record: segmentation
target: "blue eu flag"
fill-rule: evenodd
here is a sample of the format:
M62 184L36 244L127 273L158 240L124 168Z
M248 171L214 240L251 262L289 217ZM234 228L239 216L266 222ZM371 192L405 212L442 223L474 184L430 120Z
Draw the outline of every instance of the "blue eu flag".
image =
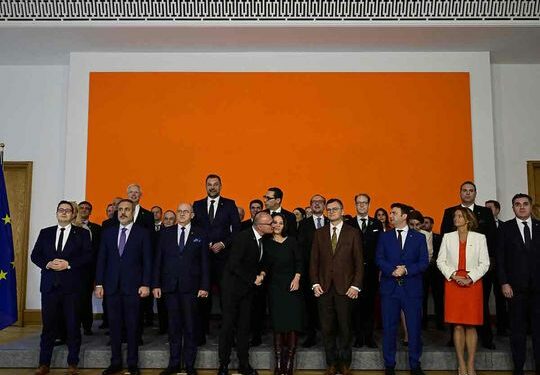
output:
M2 165L0 160L0 330L11 325L17 321L17 302L16 285L13 241L11 223L8 204L6 187Z

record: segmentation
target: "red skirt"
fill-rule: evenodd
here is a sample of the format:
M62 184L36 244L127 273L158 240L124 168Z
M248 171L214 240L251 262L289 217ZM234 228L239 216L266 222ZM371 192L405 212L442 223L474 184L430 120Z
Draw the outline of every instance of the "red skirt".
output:
M483 325L483 292L482 281L481 279L476 282L464 287L460 286L454 281L450 281L446 280L445 285L445 322L454 324L475 325ZM458 276L467 276L466 271L460 270L457 273Z

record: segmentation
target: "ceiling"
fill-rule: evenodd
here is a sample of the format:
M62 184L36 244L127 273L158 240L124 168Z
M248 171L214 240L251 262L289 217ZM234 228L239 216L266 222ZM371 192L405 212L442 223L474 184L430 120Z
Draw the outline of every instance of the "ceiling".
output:
M393 52L468 51L491 51L491 63L514 64L540 64L540 26L436 26L336 26L244 26L145 26L122 25L108 26L97 25L89 26L0 26L0 65L68 65L70 52L223 52L243 51L358 52L389 51Z

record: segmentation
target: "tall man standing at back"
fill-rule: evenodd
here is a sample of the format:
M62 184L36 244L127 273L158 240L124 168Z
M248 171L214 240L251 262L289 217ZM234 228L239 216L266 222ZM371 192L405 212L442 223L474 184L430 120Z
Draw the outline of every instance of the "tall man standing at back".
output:
M103 375L112 375L122 370L122 353L121 349L122 335L122 328L125 327L127 338L127 360L128 370L131 375L136 375L140 374L138 367L138 350L140 334L140 311L141 298L148 296L151 283L152 263L152 248L149 230L133 222L134 205L132 200L124 199L118 204L118 214L119 224L115 226L110 226L103 230L97 266L95 294L98 299L107 296L107 304L111 343L111 365L103 371Z
M215 286L220 284L225 266L229 257L232 240L233 235L240 231L240 220L235 201L221 196L222 181L219 175L211 174L206 177L206 187L207 197L194 202L193 207L194 216L193 223L205 232L205 236L208 242L208 247L210 254L210 271L211 285ZM206 298L199 301L201 325L198 335L198 344L205 344L205 334L209 328L209 321L212 304L211 298Z
M479 330L479 335L483 346L488 349L495 349L490 321L489 300L493 284L496 279L493 269L493 265L495 264L496 226L492 212L489 208L477 205L475 201L477 193L476 185L471 181L466 181L461 184L460 191L461 205L450 207L445 210L441 226L441 235L457 230L453 223L453 215L456 208L460 206L468 208L473 212L478 222L478 232L484 234L486 237L490 259L490 270L486 273L482 279L483 287L483 295L484 299L483 304L484 324Z
M282 208L283 192L280 188L276 187L270 187L266 193L263 197L266 209L264 210L272 215L272 216L276 213L281 213L285 216L288 223L296 223L296 218L293 213ZM291 224L288 229L289 235L296 238L298 233L297 226Z
M363 269L362 243L359 232L350 226L343 223L343 205L340 200L334 198L327 201L326 208L330 223L317 230L314 235L311 254L310 275L314 294L318 299L319 313L327 366L325 375L334 375L338 372L343 375L352 375L350 368L352 358L352 335L351 320L352 300L357 299L362 287Z
M67 360L69 367L67 374L72 375L78 374L78 366L81 341L79 303L79 297L83 284L82 270L86 268L91 260L91 245L89 231L71 225L74 214L72 204L67 201L59 201L56 213L58 224L41 230L31 255L31 261L41 269L41 281L40 285L43 325L40 343L39 368L35 371L35 375L43 375L48 374L55 340L59 324L65 324L67 336L68 353ZM64 318L66 322L57 322L59 315Z

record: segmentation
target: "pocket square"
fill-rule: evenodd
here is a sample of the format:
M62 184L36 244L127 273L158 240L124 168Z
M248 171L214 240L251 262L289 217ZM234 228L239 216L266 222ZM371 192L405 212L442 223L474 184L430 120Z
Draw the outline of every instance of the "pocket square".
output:
M196 243L198 243L202 241L200 238L194 238L193 242Z

